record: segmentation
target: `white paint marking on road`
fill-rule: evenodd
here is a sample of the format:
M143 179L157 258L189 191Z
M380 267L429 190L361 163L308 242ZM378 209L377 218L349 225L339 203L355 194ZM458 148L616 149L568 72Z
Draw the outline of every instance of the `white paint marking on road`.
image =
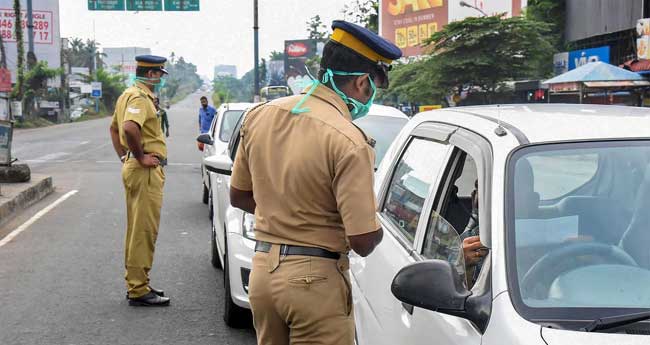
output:
M65 152L57 152L49 154L39 157L35 158L34 161L53 161L65 156L69 155L69 153Z
M79 145L85 145L90 143L90 141L82 141L84 142L80 142Z
M530 113L534 112L527 106L523 106L523 108L526 112Z
M72 190L61 197L37 213L24 223L4 237L0 242L0 247L1 247L10 242L14 238L33 224L58 205L70 197L78 192L78 190Z

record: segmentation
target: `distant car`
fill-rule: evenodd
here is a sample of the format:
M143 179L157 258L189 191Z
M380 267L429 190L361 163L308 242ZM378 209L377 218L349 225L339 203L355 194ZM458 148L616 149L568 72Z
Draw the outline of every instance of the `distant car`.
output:
M74 120L73 121L78 119L82 116L87 112L87 109L86 109L82 107L77 107L73 109L70 114L70 120Z
M379 217L384 234L383 240L369 257L350 256L357 343L361 345L406 344L537 345L650 344L650 248L650 111L641 108L585 105L531 105L463 107L425 112L415 116L393 142L376 174L375 186ZM488 253L481 266L465 266L461 236L472 217L477 221L483 251ZM478 195L478 214L472 211L471 195Z
M219 175L220 180L214 179L212 188L214 199L212 206L214 213L212 221L212 264L218 268L223 267L225 287L225 297L224 320L230 327L239 327L247 324L250 318L249 311L248 284L255 244L254 225L254 216L231 206L229 196L231 167L239 144L239 130L245 114L237 126L232 137L225 155L214 155L204 159L204 164L207 169ZM390 107L373 104L368 115L354 122L376 141L375 147L377 164L380 163L393 140L408 121L408 117L397 109Z
M246 109L253 105L253 103L223 103L217 110L211 124L209 132L199 136L198 141L204 143L203 158L224 153L227 147L233 132L241 116ZM211 196L211 178L213 174L209 173L202 164L201 170L202 174L203 189L202 202L209 205ZM216 177L217 182L222 181L222 177ZM209 215L212 216L211 210Z

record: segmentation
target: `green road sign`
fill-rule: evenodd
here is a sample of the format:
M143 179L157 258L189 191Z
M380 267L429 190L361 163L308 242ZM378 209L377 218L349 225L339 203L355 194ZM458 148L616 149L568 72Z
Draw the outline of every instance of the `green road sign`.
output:
M199 7L200 0L165 0L165 11L200 11L200 5Z
M162 0L126 0L127 10L130 11L162 11L163 7Z
M125 10L125 5L124 0L88 0L88 10L107 11L121 11Z

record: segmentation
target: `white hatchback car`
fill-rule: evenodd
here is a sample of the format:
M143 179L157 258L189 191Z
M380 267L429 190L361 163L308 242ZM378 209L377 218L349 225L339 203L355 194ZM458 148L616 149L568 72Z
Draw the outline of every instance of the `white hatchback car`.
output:
M216 268L224 267L225 297L224 320L230 327L241 327L250 323L248 291L249 276L255 247L254 229L254 216L230 205L229 190L229 177L231 168L239 143L239 130L245 114L237 126L228 147L227 155L215 155L207 158L203 161L207 169L214 173L219 175L214 179L212 188L214 197L213 207L214 213L212 224L212 263ZM373 105L368 115L353 122L358 126L368 135L377 141L375 146L377 166L382 159L393 140L409 120L405 114L395 108L379 105Z
M252 103L223 103L217 110L211 124L209 132L201 135L196 140L204 144L203 158L224 153L230 140L232 134L243 112L254 104ZM204 204L209 204L211 196L211 179L212 175L206 170L202 163L201 173L202 172L203 189L202 200ZM209 216L212 217L212 212Z
M512 344L555 345L650 344L650 236L650 111L641 108L608 106L550 104L451 108L417 114L394 141L376 174L378 213L385 236L373 253L364 259L351 253L351 271L358 344L445 344L492 345ZM478 214L478 233L487 255L480 266L466 266L464 259L478 253L463 254L462 235L473 214ZM478 193L478 212L472 212L471 194Z

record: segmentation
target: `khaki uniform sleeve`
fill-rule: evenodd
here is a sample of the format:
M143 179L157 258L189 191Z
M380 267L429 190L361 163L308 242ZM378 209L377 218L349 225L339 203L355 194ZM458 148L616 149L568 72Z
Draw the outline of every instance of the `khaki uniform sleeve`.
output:
M117 117L115 111L112 116L111 125L110 127L115 129L119 128L118 125Z
M337 204L338 210L341 216L345 230L347 236L360 235L376 231L381 227L376 215L376 201L373 188L374 180L374 168L375 156L374 152L370 146L365 146L353 149L344 156L337 164L335 168L335 176L333 182L333 189Z
M132 121L136 123L141 127L143 126L147 118L148 106L147 102L151 102L147 98L138 96L140 97L135 97L129 100L126 107L124 117L124 122L128 121Z
M248 156L245 147L244 139L242 136L236 155L235 160L233 164L233 168L232 175L230 181L231 186L239 190L246 191L252 191L253 189L252 177L250 171Z

